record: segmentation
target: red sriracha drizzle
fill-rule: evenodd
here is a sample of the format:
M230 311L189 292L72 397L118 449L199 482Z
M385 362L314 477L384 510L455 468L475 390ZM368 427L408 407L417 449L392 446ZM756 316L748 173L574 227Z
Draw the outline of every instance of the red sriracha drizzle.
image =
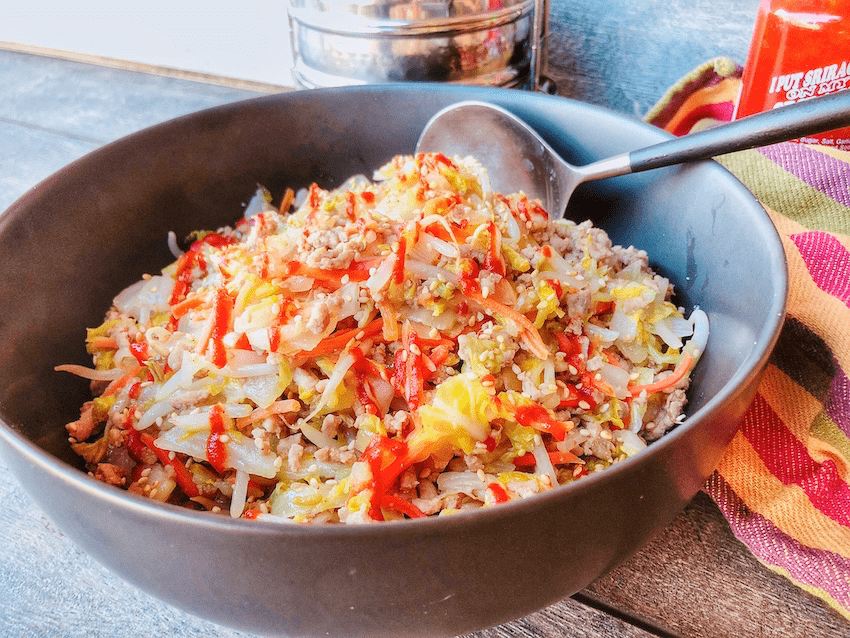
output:
M398 242L398 249L397 258L393 266L393 282L397 285L401 285L404 281L404 274L407 246L407 237L401 236Z
M406 400L411 411L416 410L419 406L423 395L425 375L426 370L422 356L422 344L415 331L405 324L402 333L403 348L399 348L396 352L393 363L393 371L391 381L396 392Z
M568 431L564 423L557 420L550 415L547 409L539 405L529 405L525 406L520 406L515 409L515 418L519 424L550 433L560 441L564 440Z
M374 397L369 382L369 377L381 377L381 371L376 363L366 358L361 349L355 346L350 352L355 360L352 366L357 381L356 388L356 395L366 411L372 414L379 414L380 410Z
M353 191L346 191L346 215L351 221L355 221L356 217L356 197Z
M230 326L234 302L223 286L217 290L214 305L214 322L210 337L212 345L212 361L217 367L221 368L227 364L227 355L223 340L224 336L228 333Z
M130 344L130 350L133 355L137 360L140 365L144 365L147 360L149 356L148 350L148 346L147 342L141 341L143 342L134 342Z
M168 452L156 446L152 435L138 432L130 426L130 431L134 432L140 442L146 446L154 452L161 464L173 467L175 473L174 480L188 497L193 498L199 496L200 492L197 486L192 479L190 472L182 462L176 458L171 458Z
M226 446L220 439L225 433L223 414L223 405L217 404L210 409L209 420L210 418L210 434L208 438L206 448L208 460L210 464L219 474L223 474L226 468L227 456L228 456Z
M196 265L202 271L206 272L206 265L200 252L204 244L217 248L222 248L233 243L233 239L214 233L209 233L201 239L196 240L184 254L177 260L175 278L175 283L169 303L172 306L179 302L187 293L194 278L193 271Z
M489 243L487 252L483 266L484 269L501 276L505 276L505 264L501 257L500 240L495 223L491 221L488 226L489 234Z
M407 444L401 441L376 435L361 456L360 460L367 463L370 469L372 477L368 485L372 492L369 509L369 515L373 520L384 521L381 507L395 510L413 518L425 517L424 513L411 503L388 492L399 476L411 463Z
M466 295L470 295L480 293L480 285L478 280L479 268L476 262L471 259L465 259L462 263L459 276L461 291Z
M493 482L488 485L488 488L492 494L495 502L498 503L504 503L510 501L508 494L500 484L495 482Z

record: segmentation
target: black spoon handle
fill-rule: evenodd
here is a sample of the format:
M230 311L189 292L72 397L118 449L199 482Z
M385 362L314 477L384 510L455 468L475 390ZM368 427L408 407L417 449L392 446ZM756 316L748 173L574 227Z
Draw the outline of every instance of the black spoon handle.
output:
M850 88L826 96L814 98L753 115L730 123L717 126L694 134L690 134L628 153L632 173L690 161L705 159L735 151L764 146L812 134L850 125Z

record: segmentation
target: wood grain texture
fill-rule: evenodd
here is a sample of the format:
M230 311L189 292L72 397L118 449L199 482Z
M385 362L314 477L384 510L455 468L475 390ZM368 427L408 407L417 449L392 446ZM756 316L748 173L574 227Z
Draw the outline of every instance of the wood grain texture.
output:
M556 83L559 94L639 117L644 116L669 87L700 64L715 57L729 57L743 65L747 55L759 0L604 0L599 2L586 0L551 0L548 45L548 74Z
M807 594L782 577L765 568L734 535L719 510L705 493L700 493L665 530L627 562L588 588L588 593L625 609L636 612L683 636L709 638L787 638L815 636L833 638L850 636L850 623L819 599Z

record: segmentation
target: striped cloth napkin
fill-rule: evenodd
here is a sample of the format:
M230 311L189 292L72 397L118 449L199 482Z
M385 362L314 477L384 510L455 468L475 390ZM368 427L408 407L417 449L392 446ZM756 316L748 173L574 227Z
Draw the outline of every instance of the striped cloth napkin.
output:
M850 153L819 146L808 146L789 142L716 158L751 190L764 206L781 235L788 262L790 281L787 319L759 390L723 460L704 487L723 513L737 536L764 565L821 599L850 620L850 352ZM679 135L731 119L741 82L741 67L726 58L707 62L675 85L650 112L646 120Z

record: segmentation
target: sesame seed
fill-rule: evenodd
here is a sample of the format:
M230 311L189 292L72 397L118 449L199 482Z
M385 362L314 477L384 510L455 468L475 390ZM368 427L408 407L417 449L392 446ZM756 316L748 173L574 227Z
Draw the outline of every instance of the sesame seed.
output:
M583 428L579 430L579 434L586 437L590 436L590 432L588 429L584 428Z
M212 513L219 513L221 512L221 508L218 506L213 506L211 510Z
M342 276L341 281L342 284L346 284L349 283L350 279L350 275L346 274Z
M584 410L588 410L590 409L590 405L586 401L582 400L583 401L579 401L578 406L579 407Z
M428 334L429 338L433 339L437 339L440 335L440 333L436 328L432 328L429 332Z
M613 436L611 432L607 430L603 430L600 434L600 437L606 440L612 440Z
M421 350L415 343L410 345L409 349L412 354L416 356L421 356Z
M149 494L149 497L153 499L154 498L156 497L158 493L158 489L154 488L153 490L152 488Z
M570 364L569 366L568 364L568 371L573 375L577 375L578 373L578 371L576 367Z
M226 434L222 434L219 438L220 442L225 444L229 442L230 440L230 436Z
M406 350L403 350L401 356L402 361L406 362L408 358L409 354L410 353Z
M573 477L578 477L581 473L583 468L579 465L577 465L574 469L572 475L573 473Z
M355 335L355 337L357 340L361 340L365 338L365 332L361 330Z

